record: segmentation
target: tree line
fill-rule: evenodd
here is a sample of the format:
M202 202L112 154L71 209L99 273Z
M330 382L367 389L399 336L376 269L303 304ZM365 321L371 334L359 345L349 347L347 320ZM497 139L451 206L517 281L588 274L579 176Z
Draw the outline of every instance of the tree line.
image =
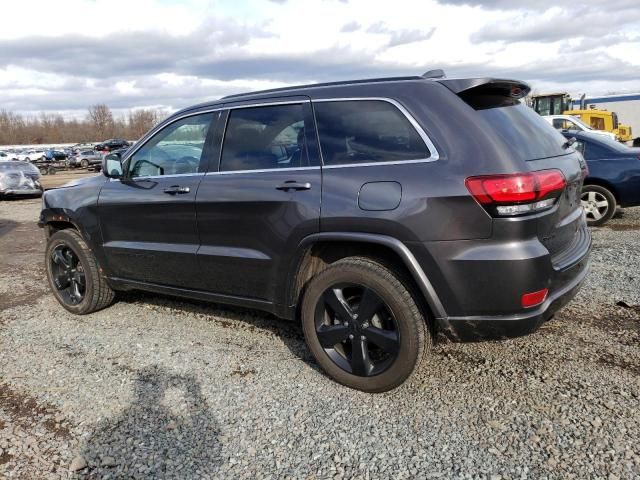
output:
M133 110L122 116L115 117L107 105L103 104L90 106L85 117L81 119L66 119L60 114L42 113L37 116L30 117L4 110L0 110L0 145L35 144L78 143L102 141L111 138L123 138L129 140L136 140L169 114L168 112L157 109L141 109Z

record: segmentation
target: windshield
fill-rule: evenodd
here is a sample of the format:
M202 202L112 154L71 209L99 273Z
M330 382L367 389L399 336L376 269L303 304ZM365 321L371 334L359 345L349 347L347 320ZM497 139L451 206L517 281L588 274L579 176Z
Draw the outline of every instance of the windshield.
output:
M569 153L562 146L567 142L562 135L545 120L532 109L522 104L518 103L508 106L503 106L478 110L475 112L489 122L493 129L504 141L517 149L525 160L531 160L562 155Z

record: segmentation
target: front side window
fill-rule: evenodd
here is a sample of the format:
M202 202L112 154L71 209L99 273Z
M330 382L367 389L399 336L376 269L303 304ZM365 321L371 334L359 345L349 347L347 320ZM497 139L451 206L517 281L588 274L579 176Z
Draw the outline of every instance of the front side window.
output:
M431 153L418 133L405 116L391 103L379 100L352 100L347 101L336 101L318 102L314 104L324 165L334 165L394 161L418 160L430 157Z
M284 168L297 168L309 166L305 137L304 109L302 104L289 104L235 109L230 112L224 139L220 171L266 170Z
M169 125L157 133L141 148L132 156L129 162L129 173L131 177L160 176L197 173L198 172L206 138L214 117L218 113L209 113L187 117Z

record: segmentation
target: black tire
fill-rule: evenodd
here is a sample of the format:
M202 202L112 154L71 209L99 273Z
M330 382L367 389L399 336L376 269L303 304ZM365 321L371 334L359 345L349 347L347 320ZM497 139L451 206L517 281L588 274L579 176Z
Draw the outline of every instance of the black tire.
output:
M85 169L88 168L89 164L88 160L86 159L82 159L80 163L81 168Z
M303 331L307 345L317 362L329 376L345 386L371 393L388 391L401 385L418 368L424 357L431 349L432 339L421 311L406 285L387 267L371 259L362 257L348 257L334 263L310 280L303 297L301 312ZM355 293L359 287L368 295L375 295L382 303L381 310L375 310L372 316L363 312L365 319L358 319L362 304L355 304L341 314L352 314L351 324L345 327L348 322L342 322L338 313L327 308L327 294L330 298L337 291L341 291L340 298L349 303L344 293L348 288ZM393 338L395 343L389 353L376 342L373 334L380 335L381 330ZM334 332L343 328L351 329L344 339L327 348L336 338L327 339L326 333L329 328ZM364 359L371 362L371 367L362 368L362 361L356 365L355 352L365 350ZM390 322L387 329L377 321ZM357 375L356 368L367 373ZM318 335L323 335L324 347Z
M39 170L40 174L43 175L47 175L48 173L48 169L45 167L40 167Z
M56 171L55 167L49 167L48 170L48 174L51 175L55 175L57 173L57 169Z
M611 191L599 185L584 185L582 189L581 198L581 202L586 214L588 225L594 227L601 226L612 218L616 211L617 202Z
M71 228L55 232L48 240L45 257L45 266L50 287L59 303L70 312L80 315L88 314L105 308L113 302L115 294L108 284L105 277L100 273L100 269L93 254L79 233ZM74 302L70 301L68 292L60 287L53 278L60 270L53 258L55 253L61 249L68 249L76 256L78 261L75 265L75 270L84 276L84 291L81 299Z

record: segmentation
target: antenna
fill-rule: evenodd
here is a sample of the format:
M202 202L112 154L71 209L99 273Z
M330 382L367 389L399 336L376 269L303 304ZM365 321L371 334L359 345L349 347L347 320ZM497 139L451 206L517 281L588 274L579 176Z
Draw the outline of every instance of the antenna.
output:
M441 69L434 69L426 72L421 75L424 78L439 79L446 78L446 76L445 72Z

